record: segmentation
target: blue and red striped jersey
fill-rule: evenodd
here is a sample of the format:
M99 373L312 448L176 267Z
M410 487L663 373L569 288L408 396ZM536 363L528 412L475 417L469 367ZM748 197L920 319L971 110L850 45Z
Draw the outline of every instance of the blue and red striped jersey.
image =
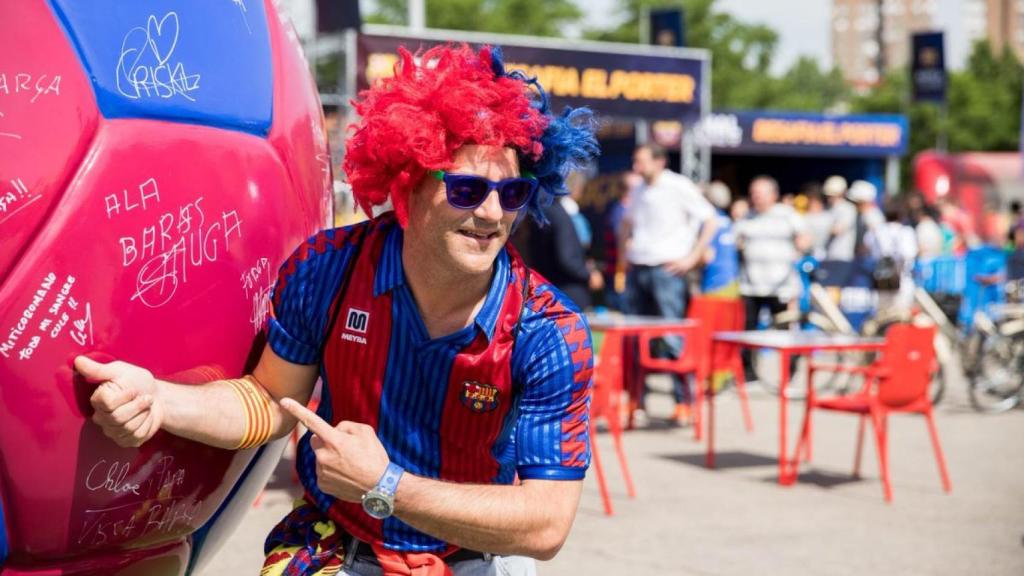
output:
M413 474L450 481L511 485L517 476L522 479L582 480L590 460L588 421L593 362L589 328L575 304L537 274L528 272L511 247L499 253L489 291L473 325L439 338L430 339L404 275L401 257L403 230L388 215L349 227L321 232L300 246L281 268L272 299L273 312L269 322L269 344L278 355L293 363L319 364L324 385L318 414L328 422L357 421L373 425L390 458ZM315 462L307 434L299 445L298 470L309 497L329 516L355 537L401 551L438 551L447 543L420 532L393 517L374 521L356 504L337 502L316 487Z

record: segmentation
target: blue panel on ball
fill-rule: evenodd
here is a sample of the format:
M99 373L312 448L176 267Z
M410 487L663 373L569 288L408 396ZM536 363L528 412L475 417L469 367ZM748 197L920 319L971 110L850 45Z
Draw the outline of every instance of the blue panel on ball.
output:
M268 134L272 119L273 91L273 69L264 3L260 0L154 0L126 2L122 0L50 0L55 12L59 16L92 80L101 112L108 118L154 118L216 126L262 135Z
M1 569L6 560L8 553L8 548L6 528L4 521L3 508L2 500L0 500L0 567Z

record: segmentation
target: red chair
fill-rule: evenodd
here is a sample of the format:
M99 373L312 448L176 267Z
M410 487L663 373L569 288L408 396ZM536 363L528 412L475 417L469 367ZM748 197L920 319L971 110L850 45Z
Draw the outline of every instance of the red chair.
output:
M804 421L792 468L795 479L799 459L802 451L806 460L810 459L812 425L811 414L814 408L860 414L860 422L853 477L859 477L865 421L869 417L875 433L885 500L892 501L892 492L889 471L888 436L888 414L893 413L917 413L925 416L939 469L944 490L950 493L951 485L934 421L931 401L928 394L928 387L936 366L934 345L935 327L903 324L891 327L886 335L886 343L880 359L866 367L851 367L809 364L808 380L813 378L813 371L851 371L863 374L865 382L861 391L852 395L820 398L815 394L813 387L809 387Z
M706 296L696 296L691 299L688 310L688 317L699 321L705 337L707 354L702 355L703 372L707 377L707 385L712 385L714 377L713 368L724 369L732 373L739 398L745 427L748 432L753 431L753 422L748 400L741 354L739 346L723 344L712 346L712 338L715 332L730 331L741 331L745 329L745 311L744 302L738 298L726 298ZM701 439L701 421L704 387L698 387L695 396L695 432L697 441Z
M641 375L652 372L663 372L672 373L684 378L690 375L694 376L694 413L699 414L700 401L696 398L701 392L707 379L707 363L703 361L707 356L707 345L704 330L698 325L686 327L663 327L646 329L639 335L639 357L637 361ZM651 346L654 341L670 336L683 339L678 358L656 358L652 356ZM695 416L695 428L699 430L699 416Z
M693 415L694 419L694 433L697 440L702 439L703 421L703 404L706 387L711 385L712 370L716 368L729 370L733 373L740 400L746 431L753 431L753 424L746 391L742 361L738 346L722 344L712 347L712 337L715 332L743 330L745 317L743 300L698 296L691 300L687 317L698 321L698 327L684 331L677 329L662 329L646 331L640 340L640 364L644 371L670 372L683 376L693 374L695 379ZM653 339L666 335L684 336L684 347L678 359L651 358L650 344Z
M605 332L601 348L597 354L591 403L589 426L593 464L606 514L610 516L614 513L601 461L596 430L596 419L603 418L607 423L609 432L612 437L627 489L628 496L634 499L636 495L635 490L622 444L622 428L620 415L621 403L623 363L622 358L623 334L616 330L609 330Z

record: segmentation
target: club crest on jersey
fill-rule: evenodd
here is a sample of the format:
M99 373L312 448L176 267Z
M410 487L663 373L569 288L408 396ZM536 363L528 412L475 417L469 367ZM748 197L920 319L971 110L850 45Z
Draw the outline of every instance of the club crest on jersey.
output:
M343 340L355 342L361 344L366 344L366 338L358 334L364 334L367 332L369 319L370 315L369 312L354 308L349 308L346 312L344 329L340 335Z
M462 403L471 410L478 413L488 412L494 410L499 405L499 391L496 386L488 384L484 384L474 381L464 381L461 399Z

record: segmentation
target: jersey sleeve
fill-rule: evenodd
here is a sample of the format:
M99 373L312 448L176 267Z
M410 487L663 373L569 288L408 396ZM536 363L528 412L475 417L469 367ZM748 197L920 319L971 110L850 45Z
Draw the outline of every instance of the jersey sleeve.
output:
M590 331L583 316L570 304L562 302L567 298L548 288L528 304L532 316L524 320L520 353L515 376L523 385L520 401L520 414L516 425L517 473L521 479L578 480L583 478L590 462L589 411L593 371L593 358Z
M312 237L298 247L280 268L271 299L271 313L268 322L268 343L273 351L283 359L296 364L316 364L320 361L330 307L351 252L351 247L338 239L347 232L343 229L324 231Z

